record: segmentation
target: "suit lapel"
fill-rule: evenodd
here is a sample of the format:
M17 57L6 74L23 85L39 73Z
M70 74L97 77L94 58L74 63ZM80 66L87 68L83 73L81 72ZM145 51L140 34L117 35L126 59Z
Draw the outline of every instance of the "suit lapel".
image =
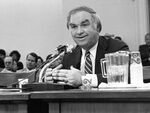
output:
M66 59L67 65L66 65L68 69L69 69L71 65L78 69L80 69L81 59L82 52L80 47L78 45L69 56L70 57ZM70 60L70 58L71 58L71 59Z
M101 74L101 65L100 65L100 59L104 58L104 56L106 52L106 48L107 48L107 43L106 43L106 40L103 40L103 38L100 37L99 39L99 42L98 42L97 52L96 51L95 72L96 74ZM103 40L103 41L102 41ZM103 42L103 43L102 43Z
M74 55L75 60L76 64L75 65L77 69L80 69L81 61L82 51L80 47L77 47L77 48Z

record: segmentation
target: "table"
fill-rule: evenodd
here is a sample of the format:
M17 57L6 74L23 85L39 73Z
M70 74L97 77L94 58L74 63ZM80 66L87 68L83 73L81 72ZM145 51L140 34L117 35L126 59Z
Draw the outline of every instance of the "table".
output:
M4 91L3 92L1 88L0 91L0 113L28 113L28 107L29 93L13 92L9 92L9 91L7 92L6 90Z
M23 92L0 92L0 113L149 113L150 111L150 88L123 88L121 89L118 88L114 89L93 89L89 91L82 90L78 89L67 90L51 91L43 91Z
M146 113L150 112L150 88L146 89L140 89L130 88L128 89L102 89L96 90L98 89L94 89L91 91L74 90L58 91L51 91L35 92L31 92L31 96L30 97L32 101L36 101L37 100L41 102L47 103L48 107L48 111L45 112L50 113ZM38 109L42 109L42 107Z

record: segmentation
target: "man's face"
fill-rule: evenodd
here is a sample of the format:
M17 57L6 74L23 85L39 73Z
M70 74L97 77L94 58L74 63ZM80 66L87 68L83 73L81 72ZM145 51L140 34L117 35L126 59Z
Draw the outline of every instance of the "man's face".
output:
M13 62L12 57L5 57L4 61L5 67L7 70L12 70L13 64Z
M35 57L34 57L30 55L29 54L26 60L26 67L30 70L35 69L37 64L35 60Z
M148 35L145 37L145 41L147 45L150 45L150 35Z
M71 16L69 25L69 29L70 29L73 39L76 43L78 45L82 47L83 49L88 50L94 46L98 40L99 36L99 35L96 28L97 25L92 20L91 14L87 12L83 11L82 12L78 12L72 15Z

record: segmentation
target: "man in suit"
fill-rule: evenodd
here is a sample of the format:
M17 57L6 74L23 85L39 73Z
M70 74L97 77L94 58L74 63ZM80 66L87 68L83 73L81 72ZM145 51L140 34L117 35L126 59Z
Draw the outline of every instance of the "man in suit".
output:
M101 74L100 59L105 57L103 56L107 53L115 52L121 50L129 50L128 46L123 42L109 38L104 37L99 35L100 32L102 28L101 23L99 18L94 10L88 7L84 6L80 7L78 7L70 11L68 15L67 22L67 27L71 33L72 36L77 45L75 49L71 53L67 53L64 57L62 63L62 69L55 70L51 72L46 72L47 76L51 74L53 79L60 80L73 85L76 86L81 86L83 81L83 77L85 79L90 77L92 87L96 87L102 82L107 82L105 77L104 79ZM90 52L91 65L92 69L90 75L89 73L85 73L85 55L86 51Z
M139 50L141 55L142 63L143 66L150 66L150 33L147 33L145 36L145 44L139 46Z
M139 46L139 50L141 55L142 63L143 66L150 66L150 33L147 33L145 36L145 43L147 43Z

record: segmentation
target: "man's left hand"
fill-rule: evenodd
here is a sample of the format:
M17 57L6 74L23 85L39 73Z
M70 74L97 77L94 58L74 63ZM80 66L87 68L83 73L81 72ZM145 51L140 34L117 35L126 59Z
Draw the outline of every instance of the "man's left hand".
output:
M77 69L72 66L71 65L70 70L68 69L64 69L56 70L52 71L52 78L55 80L62 81L66 83L74 86L78 86L82 85L82 77L84 74L84 73Z

